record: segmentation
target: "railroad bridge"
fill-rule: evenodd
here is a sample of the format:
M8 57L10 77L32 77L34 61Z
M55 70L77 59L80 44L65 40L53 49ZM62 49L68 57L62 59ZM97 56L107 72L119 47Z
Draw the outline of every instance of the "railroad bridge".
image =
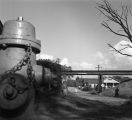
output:
M132 70L72 70L70 71L62 71L62 74L69 75L98 75L98 81L99 79L98 86L98 91L101 92L101 88L102 80L103 77L101 76L106 75L132 75Z

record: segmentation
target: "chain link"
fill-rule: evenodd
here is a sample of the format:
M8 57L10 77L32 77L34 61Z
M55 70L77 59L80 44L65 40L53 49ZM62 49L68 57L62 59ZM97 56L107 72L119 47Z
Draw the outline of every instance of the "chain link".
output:
M8 82L8 84L9 84L18 91L16 92L20 94L24 93L28 88L29 90L29 88L33 83L33 82L35 79L35 73L32 67L31 63L31 59L32 49L30 44L27 49L26 53L23 58L19 63L9 70L5 71L1 76L0 74L0 80L1 78L0 83L1 83L8 74L12 74L12 75L18 71L19 71L23 68L22 67L27 65L27 73L28 85L24 88L16 88L18 87L11 82L13 81Z

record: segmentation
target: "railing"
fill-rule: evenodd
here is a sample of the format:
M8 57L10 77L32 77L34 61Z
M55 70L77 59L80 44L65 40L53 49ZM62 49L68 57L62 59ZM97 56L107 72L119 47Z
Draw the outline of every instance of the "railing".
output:
M96 70L73 70L71 71L62 71L62 74L69 75L132 75L132 70L98 70L100 71Z

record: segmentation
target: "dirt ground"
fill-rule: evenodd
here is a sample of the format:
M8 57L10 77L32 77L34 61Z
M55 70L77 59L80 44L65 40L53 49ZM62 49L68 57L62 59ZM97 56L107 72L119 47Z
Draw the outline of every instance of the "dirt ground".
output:
M96 95L92 95L85 93L79 93L71 94L67 96L59 96L45 95L42 93L40 93L36 100L34 113L31 117L31 120L132 120L132 104L129 100L125 99L108 97L104 97Z

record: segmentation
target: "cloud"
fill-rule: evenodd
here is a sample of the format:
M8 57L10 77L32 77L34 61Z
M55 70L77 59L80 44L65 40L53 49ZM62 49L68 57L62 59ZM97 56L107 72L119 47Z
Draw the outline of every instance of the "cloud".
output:
M115 53L114 51L113 55L116 61L116 63L117 67L123 69L121 68L130 69L132 68L132 57L128 57L124 55L122 55L118 53ZM114 47L119 50L124 48L126 46L123 46L128 44L132 46L132 43L129 42L125 40L121 40L121 41L117 43ZM127 54L132 55L132 48L127 48L121 51L124 53Z
M71 65L73 69L82 70L91 70L95 68L95 65L89 63L84 61L85 62L72 62Z
M82 62L81 64L80 62L80 67L83 69L94 69L95 66L92 64L86 62Z
M124 40L121 40L121 41L117 43L114 47L119 50L120 49L125 48L123 47L127 47L124 45L131 45L132 47L132 43L128 41ZM132 48L127 48L122 51L122 52L127 54L131 54L132 56Z
M102 53L101 51L97 51L95 54L93 59L94 59L92 63L90 63L86 61L85 60L81 62L77 62L75 61L69 62L69 59L67 58L66 57L61 59L60 64L62 65L71 66L73 70L77 70L75 69L82 70L95 70L97 65L100 65L101 66L103 70L108 70L106 69L111 70L116 69L118 70L125 69L129 70L130 69L131 71L132 67L132 57L122 56L124 55L119 54L115 54L115 52L110 50L110 52L106 54L107 53ZM122 40L113 46L117 49L121 49L125 46L122 46L128 44L132 45L130 42L123 40ZM54 55L43 54L39 54L38 56L37 54L37 59L49 59L53 60L56 59L52 56ZM123 49L123 53L132 54L132 48L128 48L124 50Z
M118 50L123 49L121 52L127 54L132 55L132 48L128 47L130 48L122 49L126 47L126 45L131 45L132 47L132 43L129 42L125 40L121 40L121 41L117 43L114 47ZM122 58L126 58L130 60L132 60L132 58L130 57L125 56L118 53L113 55L118 59L116 60L120 59L119 60Z
M97 51L95 54L93 59L94 59L92 63L88 63L87 61L81 62L74 62L70 64L73 68L73 69L88 70L95 70L95 68L98 64L99 65L101 66L103 70L115 70L113 69L120 70L124 70L122 69L131 70L132 68L132 57L128 57L120 54L115 54L117 53L113 51L112 52L110 48L110 52L106 54L107 53L102 53L101 51ZM132 43L129 42L125 40L121 40L121 41L115 44L114 47L119 50L120 48L121 50L124 46L125 45L129 44L130 45L132 46ZM121 52L132 55L132 48L128 48L126 49L125 49Z
M95 57L96 59L100 59L100 60L104 59L104 56L102 52L98 51L97 53L96 51Z
M64 65L69 66L69 63L68 58L63 58L60 63L62 65Z
M116 67L117 66L113 66L111 61L112 59L112 57L108 54L106 55L101 52L102 51L97 51L95 54L94 59L94 63L95 61L96 65L100 65L102 68L103 69L115 69Z
M36 57L37 61L39 59L48 59L53 60L55 58L51 55L45 54L38 54Z
M52 55L44 54L40 53L42 54L37 54L36 59L36 60L41 59L46 59L55 60L54 56ZM60 62L61 65L64 65L69 66L69 63L68 58L62 58Z
M109 60L108 56L105 56L101 51L97 51L99 52L96 52L93 58L93 60L94 58L93 63L90 63L86 61L78 62L73 62L69 65L71 65L73 69L84 70L96 70L97 69L96 66L99 65L103 68L101 69L116 69L116 66L112 66L111 60L113 59L111 57Z
M118 53L117 53L114 51L113 50L111 51L112 48L110 48L110 52L106 54L103 53L99 51L96 53L95 54L95 59L94 57L95 63L96 63L102 66L102 69L109 69L113 70L114 69L121 70L125 69L127 70L131 70L132 68L132 57L128 57L124 55L122 55ZM123 45L131 45L132 47L132 43L129 43L131 42L124 40L122 40L120 41L114 45L113 46L117 49L119 50L124 48L125 46ZM121 51L124 53L127 54L132 55L132 48L127 48Z

